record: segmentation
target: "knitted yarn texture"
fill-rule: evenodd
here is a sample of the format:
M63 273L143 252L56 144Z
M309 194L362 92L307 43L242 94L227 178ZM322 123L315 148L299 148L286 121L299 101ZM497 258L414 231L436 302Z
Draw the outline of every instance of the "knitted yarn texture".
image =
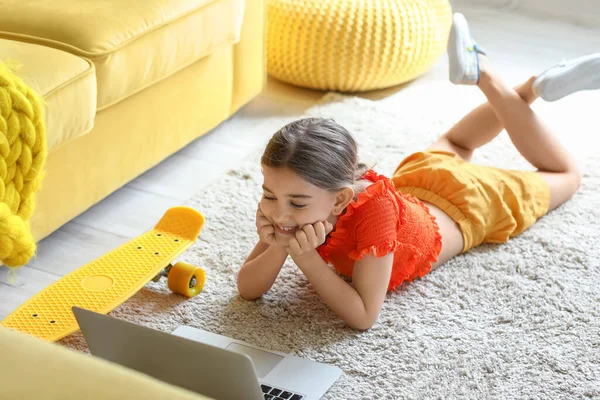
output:
M43 170L47 155L46 135L42 103L39 95L16 75L13 67L0 63L0 263L12 267L25 265L35 253L36 245L30 230L29 221L35 206L35 195L43 178Z
M452 22L452 10L449 0L267 0L267 68L270 75L281 81L308 88L346 92L354 92L385 88L407 82L427 72L445 51Z

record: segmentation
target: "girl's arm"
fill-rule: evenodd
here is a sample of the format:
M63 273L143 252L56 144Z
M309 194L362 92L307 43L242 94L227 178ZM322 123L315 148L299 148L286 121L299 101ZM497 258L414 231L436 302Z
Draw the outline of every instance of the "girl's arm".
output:
M240 296L246 300L253 300L259 298L271 288L285 261L288 255L285 247L277 245L269 245L260 240L241 267L237 279L237 285Z
M247 300L253 300L259 298L271 288L285 261L288 255L285 247L278 245L275 235L275 228L265 216L260 207L260 202L257 207L256 218L256 225L259 241L247 258L238 273L237 284L239 293L241 297Z
M353 274L353 282L351 286L328 267L315 249L300 255L292 257L324 302L342 319L352 328L362 330L369 329L377 319L382 307L388 287L392 269L393 259L393 252L379 258L370 254L355 262Z

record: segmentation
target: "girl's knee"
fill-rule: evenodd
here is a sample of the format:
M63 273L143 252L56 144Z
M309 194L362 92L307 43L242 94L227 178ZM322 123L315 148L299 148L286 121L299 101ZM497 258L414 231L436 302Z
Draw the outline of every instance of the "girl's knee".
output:
M569 197L573 195L577 192L581 185L582 179L582 175L579 169L576 165L573 165L564 173L563 184L566 190L570 196Z
M438 140L429 147L428 150L437 150L448 151L458 155L458 156L467 161L471 160L473 154L473 150L461 146L451 139L451 130L445 134L441 136Z
M578 167L575 167L573 171L571 171L572 179L574 186L574 192L575 192L580 188L582 181L582 176L581 172Z
M541 177L545 180L548 185L550 192L550 205L549 210L551 210L570 199L577 191L581 184L581 174L577 167L566 172L553 173L549 172L540 172Z

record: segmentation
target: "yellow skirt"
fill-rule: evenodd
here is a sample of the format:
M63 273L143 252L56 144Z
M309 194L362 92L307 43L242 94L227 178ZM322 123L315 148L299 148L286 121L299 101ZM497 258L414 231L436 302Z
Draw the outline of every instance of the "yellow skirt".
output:
M464 242L463 253L482 243L504 243L509 238L520 234L548 211L550 200L550 191L544 179L534 172L507 170L470 163L451 152L433 150L414 153L402 161L394 173L392 179L397 190L405 194L410 194L421 200L432 204L444 211L458 224L463 234Z

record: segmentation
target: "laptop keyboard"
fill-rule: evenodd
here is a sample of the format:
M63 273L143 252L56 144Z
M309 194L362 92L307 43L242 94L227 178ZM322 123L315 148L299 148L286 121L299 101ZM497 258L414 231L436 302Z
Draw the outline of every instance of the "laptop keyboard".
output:
M261 387L265 400L300 400L304 399L304 396L299 394L288 391L281 389L275 388L267 385L261 384Z

